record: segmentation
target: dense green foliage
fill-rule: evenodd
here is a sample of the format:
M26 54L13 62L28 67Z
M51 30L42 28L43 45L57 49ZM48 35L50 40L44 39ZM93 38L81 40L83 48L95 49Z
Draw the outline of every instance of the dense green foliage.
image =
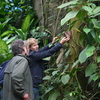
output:
M72 64L70 69L70 61L64 60L66 61L64 61L58 65L54 64L56 63L54 62L50 64L50 68L46 70L46 77L44 77L45 82L44 83L42 93L44 93L44 95L42 95L42 99L49 100L99 100L100 90L99 92L100 86L100 81L99 83L100 77L100 70L99 66L100 62L100 53L99 55L100 47L100 20L98 20L98 16L100 15L100 6L98 6L96 5L98 0L75 0L63 4L58 7L59 8L65 8L66 6L67 12L67 13L65 17L61 20L61 25L67 24L70 25L69 28L69 30L73 29L73 26L79 21L81 21L81 24L80 24L78 29L76 29L79 34L80 32L80 37L78 41L79 41L79 45L78 45L80 50L78 55L74 62ZM70 52L69 50L65 52L64 58L67 58ZM73 22L70 20L74 18L78 18ZM77 8L79 9L74 9ZM55 58L54 61L56 60Z
M20 0L22 1L18 0L17 1L11 0L1 0L0 3L0 17L1 15L0 20L0 42L1 40L0 45L1 46L0 53L0 63L1 63L6 60L9 59L11 59L12 55L10 47L10 43L11 44L13 40L17 39L21 39L26 40L28 37L32 36L31 30L35 30L38 23L38 18L36 21L35 19L37 18L35 12L32 7L31 5L31 1L30 0L26 1L27 0Z
M64 52L65 52L63 56L63 62L57 65L55 62L58 55L58 53L52 56L52 57L47 63L47 70L45 71L46 75L44 78L44 84L40 85L42 86L41 91L42 94L41 99L44 100L99 100L100 90L99 92L100 86L100 81L99 83L100 77L100 71L99 67L100 61L100 21L98 17L100 14L100 6L96 5L99 0L74 0L63 4L58 7L58 9L63 9L64 7L67 11L66 15L61 21L62 28L65 23L69 26L69 30L73 29L74 25L78 22L81 21L81 23L78 28L76 28L77 32L80 33L79 44L77 44L79 49L80 49L79 53L74 62L71 62L67 59L70 54L72 48L68 48L68 45L64 45L64 48L66 48ZM0 9L0 48L0 63L12 57L12 54L10 49L10 45L14 39L21 39L25 40L30 37L34 37L39 39L40 45L41 43L40 47L48 43L48 37L51 36L44 32L38 32L40 26L37 27L38 20L36 20L35 12L34 11L31 5L31 0L25 1L27 0L5 0L7 1L1 0L0 3L1 8ZM74 22L70 20L74 19L72 18L77 18ZM74 8L79 8L75 10L74 9Z

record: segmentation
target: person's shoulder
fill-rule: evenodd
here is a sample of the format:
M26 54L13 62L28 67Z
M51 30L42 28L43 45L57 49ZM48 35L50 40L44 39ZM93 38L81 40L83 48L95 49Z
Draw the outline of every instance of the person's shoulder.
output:
M21 54L17 55L13 58L18 61L23 60L27 60L27 57Z
M29 55L33 55L34 54L39 52L34 51L30 51Z

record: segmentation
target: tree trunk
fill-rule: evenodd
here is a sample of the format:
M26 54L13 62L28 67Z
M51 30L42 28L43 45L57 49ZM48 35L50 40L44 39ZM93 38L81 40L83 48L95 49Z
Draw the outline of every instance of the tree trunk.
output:
M44 17L43 12L44 14L43 4L43 0L33 0L33 7L36 12L37 16L39 20L39 26L42 26L40 29L41 32L43 28L44 30Z
M57 9L57 7L63 3L67 2L69 0L54 0L56 1L52 0L33 0L33 6L36 11L36 13L38 17L39 21L39 25L42 26L42 31L45 27L45 29L49 31L49 32L52 36L56 36L58 34L64 32L62 31L67 31L68 27L67 29L67 25L64 25L62 28L60 25L61 19L65 16L66 12L66 9Z

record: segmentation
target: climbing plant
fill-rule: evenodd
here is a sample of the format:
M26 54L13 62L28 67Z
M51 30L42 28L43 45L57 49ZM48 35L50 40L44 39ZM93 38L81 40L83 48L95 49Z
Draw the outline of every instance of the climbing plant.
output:
M94 99L99 100L99 90L100 86L99 79L100 79L99 75L100 71L99 67L100 59L99 50L100 50L99 46L100 42L100 34L99 36L100 29L100 25L98 17L100 14L100 6L96 5L99 1L97 0L74 0L63 4L58 7L60 9L66 8L67 9L67 13L65 17L61 20L61 25L62 27L65 23L66 24L69 26L69 30L72 30L72 38L70 42L69 43L69 48L68 45L66 45L64 47L63 61L57 64L55 63L56 59L57 56L55 55L51 58L52 63L49 62L50 64L49 68L45 71L46 75L44 78L45 83L41 86L43 87L42 92L43 93L42 98L44 100L45 97L45 100L92 100Z

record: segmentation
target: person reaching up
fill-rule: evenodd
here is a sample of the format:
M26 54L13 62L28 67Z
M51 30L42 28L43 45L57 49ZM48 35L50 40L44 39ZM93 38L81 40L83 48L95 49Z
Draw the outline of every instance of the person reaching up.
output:
M63 44L70 40L70 35L67 35L67 37L63 37L60 41L60 42L55 45L54 46L55 41L57 38L58 37L53 38L53 41L41 49L39 49L38 40L34 38L31 38L27 39L27 41L29 44L30 52L28 57L31 59L30 65L30 69L32 77L33 83L34 100L39 100L39 91L40 87L39 85L43 83L43 80L42 80L44 76L44 70L45 70L43 58L45 58L51 56L56 52L61 49Z

